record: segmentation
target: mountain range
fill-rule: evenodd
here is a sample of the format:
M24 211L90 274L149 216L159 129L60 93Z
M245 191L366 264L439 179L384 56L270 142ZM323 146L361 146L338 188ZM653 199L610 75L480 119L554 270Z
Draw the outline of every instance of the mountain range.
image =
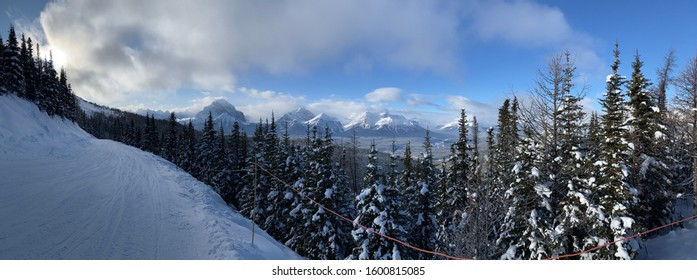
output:
M359 137L380 138L390 139L395 138L421 138L425 136L426 130L418 121L406 118L405 116L384 112L377 113L373 112L363 112L345 121L346 125L336 118L324 113L316 114L305 108L301 107L286 113L276 120L279 134L283 134L287 129L289 135L293 137L304 137L312 127L317 127L320 134L324 134L325 127L329 129L333 136L340 137L350 137L354 134ZM234 122L238 122L241 128L250 135L253 133L258 123L248 120L244 113L238 110L225 99L217 99L194 115L188 115L177 113L177 116L186 116L177 120L182 124L186 124L191 121L195 129L202 130L209 113L213 120L213 126L217 130L222 126L228 134ZM429 132L434 139L446 139L452 137L457 131L457 121L437 127L438 128ZM82 100L80 104L83 110L90 114L95 111L107 114L119 111ZM136 113L147 113L161 119L169 118L169 112L147 110L143 110Z

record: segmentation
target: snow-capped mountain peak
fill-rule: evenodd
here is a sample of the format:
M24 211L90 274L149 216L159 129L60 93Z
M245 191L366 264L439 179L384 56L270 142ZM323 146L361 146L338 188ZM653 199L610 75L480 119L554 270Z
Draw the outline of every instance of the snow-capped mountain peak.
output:
M391 114L387 112L378 113L368 112L364 112L352 119L350 121L344 128L345 131L354 130L360 133L374 137L414 136L422 137L425 133L425 129L422 128L417 121L409 119L403 116Z
M295 110L287 113L282 116L280 120L282 119L295 120L302 122L308 121L309 120L315 117L315 114L303 107L300 107Z
M226 129L230 129L235 121L242 125L248 124L245 115L239 111L225 99L219 99L214 101L209 105L205 107L191 118L193 124L196 129L202 129L207 118L210 112L213 119L214 125L214 129L218 129L221 125Z
M410 120L403 116L399 115L394 115L384 112L379 115L380 119L374 124L379 128L384 127L398 128L411 127L415 127L419 126L418 121Z
M340 121L335 118L321 112L320 114L309 120L305 122L306 125L313 126L317 127L319 131L319 129L329 128L333 134L338 134L343 133L343 126Z
M459 120L455 120L451 122L438 127L439 130L444 131L457 131L459 128Z
M344 129L347 130L355 128L371 129L380 118L378 114L370 112L364 112L350 120L348 124L344 126Z

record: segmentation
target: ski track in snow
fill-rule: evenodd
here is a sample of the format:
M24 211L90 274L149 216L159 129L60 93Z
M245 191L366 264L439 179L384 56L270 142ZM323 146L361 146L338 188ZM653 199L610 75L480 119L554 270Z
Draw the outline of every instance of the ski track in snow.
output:
M227 206L223 200L208 187L162 158L113 141L95 139L72 123L49 117L38 111L34 105L14 97L0 96L0 226L0 259L299 259L297 255L262 231L256 230L255 244L251 244L251 222Z

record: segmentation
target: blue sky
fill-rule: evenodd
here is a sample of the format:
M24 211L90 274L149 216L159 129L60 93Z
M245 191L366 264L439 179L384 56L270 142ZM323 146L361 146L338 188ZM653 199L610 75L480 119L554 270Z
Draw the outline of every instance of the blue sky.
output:
M644 72L651 79L670 47L676 50L678 69L697 53L697 1L506 1L502 0L430 1L323 1L311 0L289 1L130 1L99 1L66 0L49 3L42 1L12 1L4 6L0 21L3 38L7 37L6 27L14 23L19 30L41 40L44 50L53 49L55 59L66 68L76 94L101 104L132 110L145 108L194 112L217 98L226 98L251 119L269 116L271 111L281 114L302 105L317 113L323 112L344 119L367 110L400 113L434 127L457 118L459 109L463 107L489 126L495 122L496 110L503 99L514 94L524 97L534 84L538 69L544 68L547 58L566 49L570 49L576 60L578 83L589 86L586 103L591 109L602 94L615 40L620 42L623 75L629 75L634 52L638 50L645 63Z

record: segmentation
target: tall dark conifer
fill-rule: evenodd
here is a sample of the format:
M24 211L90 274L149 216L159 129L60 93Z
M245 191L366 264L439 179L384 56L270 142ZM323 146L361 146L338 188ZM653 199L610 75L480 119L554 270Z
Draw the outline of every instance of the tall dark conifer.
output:
M602 117L603 130L602 151L602 161L598 163L601 175L599 179L597 195L599 204L604 212L606 227L599 235L604 237L604 242L609 242L617 240L632 232L635 220L629 210L635 203L635 197L630 191L630 186L627 181L629 171L626 165L629 148L627 144L627 130L626 121L627 117L626 96L622 89L626 81L624 77L619 74L619 65L620 65L618 44L616 43L614 53L615 60L612 66L612 74L607 77L607 91L601 102L602 108L605 113ZM631 259L636 251L626 240L599 251L598 259Z

